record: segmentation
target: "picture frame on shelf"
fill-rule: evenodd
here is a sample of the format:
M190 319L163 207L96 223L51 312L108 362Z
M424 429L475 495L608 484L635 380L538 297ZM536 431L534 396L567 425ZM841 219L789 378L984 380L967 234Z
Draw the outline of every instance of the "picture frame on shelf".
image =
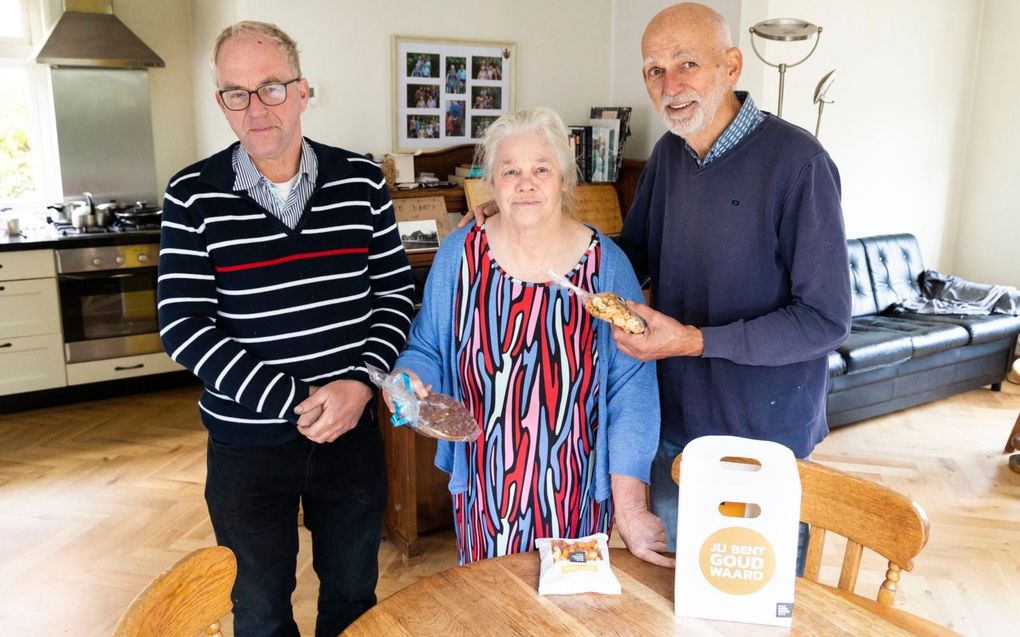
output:
M514 108L516 70L516 43L508 42L394 35L392 39L393 69L393 152L402 153L445 148L457 145L479 143L490 123Z
M419 250L436 249L445 237L454 229L447 212L444 198L440 196L430 197L421 197L399 198L393 200L394 210L400 236L406 251L411 252Z

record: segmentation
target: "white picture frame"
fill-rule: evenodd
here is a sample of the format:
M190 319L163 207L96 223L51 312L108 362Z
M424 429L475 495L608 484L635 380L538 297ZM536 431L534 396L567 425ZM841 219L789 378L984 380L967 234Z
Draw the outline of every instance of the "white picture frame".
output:
M418 150L433 150L480 142L486 128L501 115L514 108L516 53L516 45L511 42L481 41L395 35L392 42L393 54L393 153L409 153Z

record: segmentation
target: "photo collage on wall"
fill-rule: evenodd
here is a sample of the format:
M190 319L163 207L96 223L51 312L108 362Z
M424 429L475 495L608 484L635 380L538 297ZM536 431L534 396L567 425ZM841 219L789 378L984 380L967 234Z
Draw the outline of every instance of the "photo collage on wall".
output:
M478 143L491 123L512 108L513 45L509 43L489 43L435 40L396 36L394 40L395 63L396 115L394 146L398 152L408 152L417 149L434 149L463 144Z

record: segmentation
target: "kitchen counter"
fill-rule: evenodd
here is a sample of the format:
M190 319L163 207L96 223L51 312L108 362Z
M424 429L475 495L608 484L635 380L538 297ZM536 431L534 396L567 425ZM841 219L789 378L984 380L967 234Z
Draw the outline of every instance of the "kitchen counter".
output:
M158 243L160 239L160 230L145 230L88 234L82 235L61 236L54 229L47 227L36 227L24 229L20 235L10 236L0 230L0 252L26 250L75 248L103 246Z

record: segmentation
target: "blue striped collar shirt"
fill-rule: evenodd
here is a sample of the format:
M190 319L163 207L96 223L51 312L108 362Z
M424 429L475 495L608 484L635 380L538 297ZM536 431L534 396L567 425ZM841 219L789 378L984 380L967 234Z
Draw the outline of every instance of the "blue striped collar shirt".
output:
M700 168L715 160L731 149L741 140L758 126L765 119L765 115L758 109L748 92L744 91L735 91L734 93L742 105L734 119L715 142L710 149L704 160L700 159L695 151L688 145L688 150L696 160Z
M250 157L240 144L235 148L232 157L232 164L235 175L233 190L245 190L259 205L278 219L290 229L296 228L306 205L311 197L316 182L318 170L318 161L314 151L306 140L302 138L301 159L297 175L298 179L291 189L285 201L281 200L273 183L260 173Z

